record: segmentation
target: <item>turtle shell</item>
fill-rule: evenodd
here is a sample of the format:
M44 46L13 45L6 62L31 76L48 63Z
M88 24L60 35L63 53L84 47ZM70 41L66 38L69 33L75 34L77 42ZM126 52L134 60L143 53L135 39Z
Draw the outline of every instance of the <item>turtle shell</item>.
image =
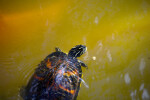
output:
M36 100L42 99L43 100L75 100L78 94L80 86L82 73L81 66L81 65L76 58L69 58L66 53L60 52L54 52L46 57L45 60L40 63L36 69L35 72L29 81L28 85L25 88L24 99L27 100L33 99Z

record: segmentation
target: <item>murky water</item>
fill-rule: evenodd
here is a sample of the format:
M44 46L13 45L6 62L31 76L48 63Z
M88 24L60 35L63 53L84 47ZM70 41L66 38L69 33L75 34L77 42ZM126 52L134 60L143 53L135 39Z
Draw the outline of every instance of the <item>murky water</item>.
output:
M150 99L150 24L150 0L43 0L29 0L23 1L15 0L11 1L1 0L0 3L0 70L0 100L13 100L22 99L19 95L19 90L21 86L26 85L34 70L40 62L42 60L49 54L54 51L54 47L59 47L62 51L67 52L74 46L78 44L85 44L88 48L87 52L80 58L88 65L88 70L83 68L83 78L86 83L82 83L78 98L78 100L117 100L121 99L128 100L146 100ZM86 85L88 85L88 89Z

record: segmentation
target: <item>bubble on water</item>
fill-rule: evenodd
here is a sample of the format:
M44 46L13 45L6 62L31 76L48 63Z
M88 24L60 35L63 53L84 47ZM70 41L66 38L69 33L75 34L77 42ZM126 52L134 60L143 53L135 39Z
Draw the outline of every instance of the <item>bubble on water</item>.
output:
M137 90L133 91L131 91L130 95L132 99L132 100L136 100L136 94Z
M146 2L144 0L142 3L142 8L144 12L144 14L147 14L147 6L148 6Z
M96 60L96 57L94 56L91 58L94 60Z
M96 77L92 77L92 80L96 79L94 78Z
M108 76L106 79L107 82L110 80Z
M39 6L41 11L41 15L43 15L43 8L41 4L40 0L39 1Z
M139 66L139 70L140 70L142 75L143 75L143 71L145 67L146 63L144 59L145 58L141 58L140 65Z
M98 47L96 53L98 55L102 49L103 47L102 41L98 41Z
M110 1L111 7L112 5L112 0Z
M124 76L125 83L128 84L130 83L130 77L128 73L127 72Z
M112 61L112 59L111 54L109 49L107 52L107 56L110 62Z
M145 100L146 100L150 99L150 97L147 90L145 89L144 88L142 95L142 99Z
M99 45L100 49L101 51L103 46L102 42L99 42L98 47Z
M101 39L99 42L98 40L98 46L101 47L103 46Z
M113 32L112 36L112 40L115 40L115 34Z
M40 3L40 8L42 11L42 5Z
M142 91L144 88L144 83L142 84L141 85L139 90Z
M94 21L97 25L99 21L99 20L97 16L96 16Z
M100 69L101 69L101 66L97 67Z

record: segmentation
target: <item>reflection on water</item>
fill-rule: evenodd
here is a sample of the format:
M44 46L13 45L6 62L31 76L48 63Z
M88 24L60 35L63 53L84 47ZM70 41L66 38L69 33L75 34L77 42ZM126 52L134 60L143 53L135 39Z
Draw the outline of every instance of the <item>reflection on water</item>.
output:
M79 94L78 100L84 99L88 100L111 99L109 100L119 99L146 100L150 99L150 79L149 81L150 71L150 32L149 28L150 24L150 4L149 0L104 0L88 0L84 1L76 0L70 1L60 0L30 1L28 0L23 2L18 0L12 1L7 2L5 1L0 1L0 47L1 45L0 53L0 91L0 99L5 100L11 100L22 99L19 95L19 90L21 86L26 85L38 64L49 54L54 51L54 47L58 47L67 52L74 46L78 44L85 44L88 48L87 53L83 57L79 58L84 61L88 66L88 70L83 68L83 79L89 88L82 84Z

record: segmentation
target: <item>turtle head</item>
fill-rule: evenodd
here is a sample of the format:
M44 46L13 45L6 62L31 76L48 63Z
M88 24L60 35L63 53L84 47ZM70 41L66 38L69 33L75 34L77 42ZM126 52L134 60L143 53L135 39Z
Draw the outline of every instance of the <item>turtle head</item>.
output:
M82 45L77 45L71 49L68 54L69 57L75 57L75 58L79 57L86 52L87 49L86 46Z

